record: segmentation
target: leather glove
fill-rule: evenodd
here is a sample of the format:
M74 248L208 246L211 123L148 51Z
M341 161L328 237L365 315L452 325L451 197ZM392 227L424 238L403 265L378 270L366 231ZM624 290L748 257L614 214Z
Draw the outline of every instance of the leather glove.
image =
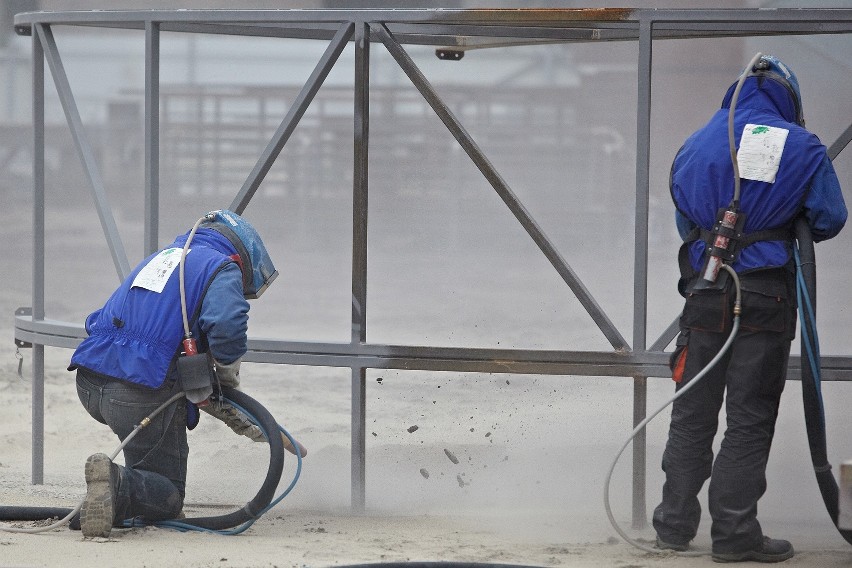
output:
M240 369L241 358L236 359L234 362L227 364L217 361L215 358L213 359L215 375L220 384L226 386L239 389L240 379L239 369Z
M267 442L266 438L261 429L235 408L230 405L217 402L201 408L205 411L222 421L238 434L246 436L256 442ZM240 377L239 372L241 357L229 364L224 364L214 359L214 371L220 384L239 389ZM286 450L295 455L299 452L302 458L307 455L307 449L296 440L296 448L282 432L281 437Z

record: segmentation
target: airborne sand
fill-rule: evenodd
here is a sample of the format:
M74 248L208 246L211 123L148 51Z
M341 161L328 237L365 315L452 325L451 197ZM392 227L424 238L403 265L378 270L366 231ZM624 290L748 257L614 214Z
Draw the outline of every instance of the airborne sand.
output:
M367 382L367 510L361 515L350 511L350 377L348 369L277 366L246 363L243 368L244 390L259 400L311 451L293 493L239 537L183 532L155 528L116 530L110 539L87 540L65 528L38 535L0 533L1 566L323 566L365 562L432 561L503 563L549 566L710 566L709 557L687 559L646 554L621 541L607 521L602 501L604 476L617 449L630 432L631 380L618 378L580 378L386 371L369 371ZM72 375L64 370L71 351L47 347L45 398L45 484L31 485L30 392L31 352L22 349L24 378L19 378L10 329L13 309L29 303L29 282L7 270L2 305L8 342L0 368L0 391L4 403L0 427L0 504L74 507L84 495L83 464L89 453L113 451L118 440L84 412L76 397ZM852 550L836 533L821 505L807 460L798 383L788 384L769 472L769 490L760 507L766 534L792 539L799 554L785 566L848 567ZM205 415L199 427L190 433L191 454L186 510L192 516L230 512L250 500L263 478L268 454L264 446L240 437ZM613 477L612 496L615 515L628 533L647 542L654 537L651 529L630 528L630 459L627 451ZM661 479L658 466L668 418L665 412L648 428L648 514L658 498ZM837 419L845 409L843 385L826 384L826 404L833 455L851 450ZM672 394L669 380L649 380L649 408L654 408ZM60 305L94 304L69 276ZM19 266L28 262L9 247L3 247L3 266ZM26 217L7 224L8 236L28 233ZM708 549L709 522L705 518L696 547ZM292 477L296 460L287 459L281 491ZM252 308L262 323L264 297ZM309 261L290 254L290 266ZM82 229L73 238L86 241Z

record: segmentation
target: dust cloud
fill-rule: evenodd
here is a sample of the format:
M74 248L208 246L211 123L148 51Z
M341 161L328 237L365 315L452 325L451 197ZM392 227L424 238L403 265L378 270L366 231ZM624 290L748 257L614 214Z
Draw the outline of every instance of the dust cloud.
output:
M632 429L632 378L515 375L389 370L367 371L366 503L376 514L448 514L472 517L485 528L542 539L605 542L614 535L602 508L603 479L615 453ZM376 92L397 92L398 101L373 101L370 165L367 337L373 343L501 348L611 350L609 344L516 220L384 52L374 50ZM507 60L485 52L451 63L437 61L429 50L411 48L417 62L448 100L505 180L629 342L633 327L633 254L635 187L635 45L524 47ZM318 95L317 115L309 113L245 213L264 237L282 276L251 310L251 336L346 343L351 337L352 148L350 74L340 72ZM852 116L849 97L824 98L823 92L849 92L849 80L827 71L831 62L790 37L761 40L672 42L656 47L651 163L648 297L649 345L679 313L682 301L675 290L677 239L667 187L668 164L684 137L707 119L741 66L756 49L778 54L796 70L803 88L808 125L829 144L845 128L835 118ZM285 503L296 510L341 511L350 507L351 378L349 369L245 364L245 391L271 403L271 411L311 450L297 489ZM57 127L49 140L58 168L49 168L46 216L46 309L49 319L81 323L118 282L87 187L66 135ZM164 115L163 162L159 231L161 245L185 230L205 211L228 206L287 106L280 101L257 137L241 144L248 156L231 171L219 171L209 155L196 163L179 138L200 98L183 115ZM798 383L790 381L784 396L760 517L769 535L809 534L833 547L839 542L820 501L809 462ZM115 143L101 146L109 199L131 265L143 256L144 219L141 132L92 119L93 129ZM9 338L14 309L32 304L32 197L28 184L3 185L2 306ZM197 501L237 502L263 468L263 456L247 461L243 446L231 441L216 447L217 424L207 423L198 434L209 438L195 454L188 492ZM848 354L848 254L852 229L817 248L820 277L820 330L824 355ZM844 383L823 384L830 452L835 464L852 457L848 423L852 392ZM648 427L646 513L656 504L662 481L659 465L667 427L666 411ZM617 467L611 492L618 518L629 527L633 487L629 455ZM226 89L232 81L257 79L253 66L226 79L212 66L197 67L197 84ZM229 51L232 66L242 62L231 38L192 46L208 62ZM71 390L72 379L61 374L65 351L51 349L51 390ZM648 410L661 405L674 391L668 379L648 380ZM72 86L88 84L92 63L71 55ZM164 61L165 97L180 75L181 58ZM848 150L836 164L844 188L852 188L852 164ZM80 434L81 456L100 449L110 438ZM7 381L15 381L15 350L10 341L5 348ZM139 104L139 92L129 88L111 94ZM215 136L206 122L194 125L194 137ZM238 103L231 117L258 112ZM178 52L187 39L166 39ZM703 62L702 66L681 66L683 59ZM471 69L484 72L471 86ZM75 404L72 391L60 404Z

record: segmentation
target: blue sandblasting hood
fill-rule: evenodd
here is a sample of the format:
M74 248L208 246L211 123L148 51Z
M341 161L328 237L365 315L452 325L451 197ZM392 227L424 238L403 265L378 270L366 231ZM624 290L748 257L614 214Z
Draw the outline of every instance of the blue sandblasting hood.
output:
M246 220L234 212L227 210L216 210L207 214L205 220L198 227L212 229L227 237L237 250L242 265L244 294L246 298L251 299L258 298L279 274L276 270L264 244L255 228Z

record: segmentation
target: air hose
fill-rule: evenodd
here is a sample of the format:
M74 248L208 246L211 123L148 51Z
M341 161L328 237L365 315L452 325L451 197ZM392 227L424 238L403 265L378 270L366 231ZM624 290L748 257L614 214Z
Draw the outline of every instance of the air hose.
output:
M234 527L254 519L261 514L271 502L283 471L284 451L283 441L280 435L271 435L278 433L279 427L277 422L265 408L243 392L226 386L222 386L223 396L245 410L256 420L258 425L266 435L270 450L270 461L266 477L257 495L242 508L229 514L218 516L181 519L180 523L188 526L214 530L222 530Z
M182 530L202 530L227 534L236 534L245 529L289 493L298 479L301 469L301 457L297 452L298 466L294 478L287 490L273 503L273 498L283 470L284 446L282 436L269 434L281 432L295 445L295 441L275 420L266 408L247 394L232 388L222 386L223 400L232 404L263 430L270 447L270 461L266 477L256 496L243 507L235 512L219 516L190 518L149 524ZM74 509L43 507L0 506L0 521L36 521L60 517L59 521L49 526L30 528L0 527L0 531L30 533L44 532L67 524L79 511L79 505ZM134 431L119 445L109 458L113 459L138 431L149 423L151 419L184 394L180 393L169 399L135 427ZM126 520L124 526L143 526L149 523L136 519ZM239 531L224 531L243 524Z
M719 270L725 270L730 275L734 283L736 295L734 310L734 318L731 332L717 355L685 385L680 388L672 397L638 424L617 453L607 474L604 485L604 504L609 521L618 534L627 542L635 547L644 551L658 554L663 551L642 544L628 536L619 526L612 513L609 498L609 491L612 474L620 457L626 448L633 440L656 416L700 381L718 362L730 348L739 329L741 308L741 292L739 278L734 269L717 254L708 254L707 261L701 271L703 281L715 282ZM740 177L734 127L735 110L739 94L746 79L750 76L762 53L758 52L753 57L739 77L730 102L727 125L729 150L733 170L734 184L733 197L723 218L723 226L733 229L738 225L740 192ZM727 238L721 239L718 234L713 244L725 250L729 244ZM710 553L696 551L694 552L675 552L680 556L702 556Z
M45 520L57 517L62 517L59 521L45 527L31 528L20 528L0 527L4 532L31 533L43 532L66 525L81 510L82 502L73 509L37 507L0 507L0 520L4 521L27 520ZM183 393L178 393L171 397L136 425L131 433L120 443L109 457L112 461L118 454L137 434L140 430L148 425L154 417L174 402L183 397ZM18 515L24 515L27 519L21 519Z
M730 348L739 329L741 308L741 294L739 278L735 271L728 264L724 264L720 267L729 273L734 283L736 294L734 309L734 317L731 332L720 350L708 364L702 369L672 397L638 424L617 453L607 473L604 484L604 504L609 521L618 534L627 542L635 547L644 551L658 554L663 551L642 544L628 536L620 527L615 519L610 506L609 492L611 478L619 458L627 447L640 432L661 412L697 384L718 362ZM707 552L678 552L678 556L700 556L710 554Z
M236 535L246 530L261 516L276 505L292 491L300 476L302 465L302 452L296 451L297 465L293 479L286 489L274 500L266 500L265 489L272 491L276 488L281 475L280 468L274 482L270 484L271 478L268 472L266 481L256 497L241 510L229 515L229 526L224 526L219 517L182 519L157 522L154 526L185 531L195 531L212 532L224 535ZM268 427L273 425L277 427L273 432L280 431L282 435L287 437L293 448L299 447L296 440L283 428L272 420L265 425L262 421L258 421L247 409L241 406L237 400L225 398L225 400L245 415L259 426L268 440L270 439ZM240 514L254 510L265 502L265 506L250 517L241 519ZM139 522L125 521L125 526L140 526ZM283 439L279 436L271 436L284 448ZM270 455L270 472L271 474L275 457ZM280 457L280 462L283 466L283 452L277 452ZM229 389L232 395L236 391ZM265 498L260 499L263 493Z
M795 235L798 246L793 249L797 268L797 296L800 314L801 344L801 371L802 395L809 448L818 486L828 513L841 535L848 543L852 544L852 531L840 529L838 525L839 511L839 489L827 457L826 431L824 409L821 391L821 381L819 343L816 328L816 268L813 241L809 227L803 218L798 218L794 226Z
M802 395L807 433L812 462L820 491L830 517L841 535L848 543L852 544L852 531L839 528L839 489L827 457L825 417L821 389L821 382L819 344L816 327L816 270L814 245L809 226L804 218L800 217L795 221L794 228L797 245L793 250L797 271L797 296L800 314ZM683 387L669 400L639 424L618 452L606 476L604 498L607 515L614 529L626 542L646 552L659 553L663 551L642 544L629 537L619 526L613 516L609 501L609 489L611 477L617 462L629 443L665 408L681 396L711 369L731 345L739 326L739 310L735 307L735 318L730 336L720 351L688 384ZM739 283L735 272L727 265L722 265L734 277L737 290L737 306L739 306ZM675 552L679 556L706 556L707 552L696 551L692 552Z

